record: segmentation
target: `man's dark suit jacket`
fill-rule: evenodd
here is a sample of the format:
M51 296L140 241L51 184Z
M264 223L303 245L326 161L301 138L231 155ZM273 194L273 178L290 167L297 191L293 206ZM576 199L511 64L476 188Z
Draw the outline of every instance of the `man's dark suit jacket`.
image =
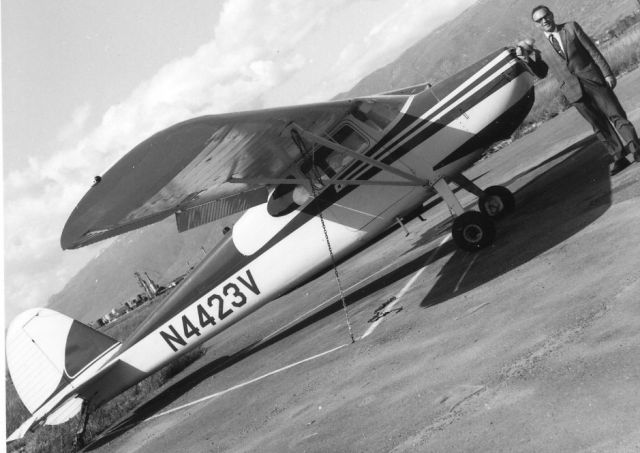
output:
M559 55L545 36L546 43L540 46L542 57L554 73L560 84L560 90L570 103L578 101L582 96L582 88L579 81L581 79L591 81L601 85L606 85L605 77L613 76L610 66L590 38L575 21L562 24L558 24L558 29L566 56L566 60Z

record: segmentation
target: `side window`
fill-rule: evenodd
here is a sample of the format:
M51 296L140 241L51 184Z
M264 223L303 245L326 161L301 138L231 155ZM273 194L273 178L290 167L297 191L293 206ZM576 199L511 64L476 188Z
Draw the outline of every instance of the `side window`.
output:
M335 151L327 147L321 146L315 150L313 157L305 161L301 166L301 170L306 174L313 171L315 177L319 178L322 183L325 184L350 163L354 161L354 158L346 154ZM368 141L348 124L344 124L331 135L333 141L354 151L362 151L367 145Z
M328 147L320 146L314 150L313 155L308 157L300 166L301 171L310 177L317 189L324 186L342 170L355 159L351 156L335 151ZM267 205L267 210L269 214L275 217L286 215L306 203L311 195L306 188L294 182L290 184L280 184L274 188L269 197ZM348 124L344 124L331 134L332 140L341 145L357 152L363 150L368 145L368 141ZM287 179L295 179L294 175L288 175ZM336 190L340 190L343 188L337 185Z

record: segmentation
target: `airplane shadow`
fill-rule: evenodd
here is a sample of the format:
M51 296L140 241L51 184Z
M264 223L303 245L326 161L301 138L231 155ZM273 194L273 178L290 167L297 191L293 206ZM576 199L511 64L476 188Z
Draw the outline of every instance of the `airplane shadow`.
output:
M274 336L254 343L230 356L219 357L169 385L161 388L157 393L93 439L80 451L92 451L112 441L163 409L203 381L256 353L296 333L341 310L342 306L340 297L336 297L323 308L315 312ZM378 280L345 296L345 302L349 305L353 304L362 299L371 293L386 286L383 280ZM415 260L415 265L420 267L420 260Z
M471 290L523 264L575 234L601 216L611 206L611 187L606 156L594 137L589 137L565 149L548 160L518 175L506 184L525 178L549 164L550 168L533 177L515 193L518 208L514 214L498 223L498 238L494 246L476 254L483 265L475 265L455 295ZM337 312L343 307L337 296L333 302L265 341L259 341L232 355L217 358L162 389L94 439L81 451L91 451L108 443L163 409L203 381L215 374ZM437 282L422 301L421 306L425 308L444 302L452 297L460 275L460 271L473 255L459 250L450 240L437 250L434 260L450 255L450 259L440 272ZM419 270L436 248L430 248L416 258L347 294L344 301L350 306ZM413 244L416 248L441 236L450 227L451 219L429 229ZM562 156L567 158L554 165Z
M103 432L98 434L80 451L92 451L103 446L117 438L159 412L200 383L254 354L338 312L342 309L342 302L337 295L333 300L328 301L326 306L315 312L274 336L254 343L232 355L217 358L176 381L162 388L145 402L138 406ZM400 268L385 275L345 295L345 303L350 306L362 300L371 294L384 288L394 281L398 280L424 266L425 254L404 265Z
M612 204L612 190L608 167L608 157L593 135L567 148L547 161L513 178L507 185L523 178L532 178L515 193L517 208L515 213L497 223L497 239L495 245L478 253L476 261L461 282L461 271L470 265L473 255L455 248L452 244L439 252L440 257L453 252L447 263L441 269L435 284L419 305L425 308L433 306L480 286L524 264L579 232L600 217ZM537 170L561 158L565 159L536 175Z
M608 158L593 134L573 144L533 167L522 172L503 184L509 186L521 180L527 181L514 194L518 208L511 216L497 223L497 243L489 249L476 253L461 251L452 240L443 244L432 257L435 247L431 247L419 256L351 293L347 297L347 303L351 304L412 274L424 266L426 260L436 261L450 255L449 261L441 270L435 285L421 302L421 307L429 307L445 301L458 294L468 291L489 281L528 261L573 235L591 223L605 212L611 204L611 185L608 170ZM424 232L405 254L434 241L450 230L453 221L450 217ZM475 255L484 258L481 265L475 264L456 292L462 269L466 268ZM443 201L438 198L425 204L423 210L412 213L412 219Z

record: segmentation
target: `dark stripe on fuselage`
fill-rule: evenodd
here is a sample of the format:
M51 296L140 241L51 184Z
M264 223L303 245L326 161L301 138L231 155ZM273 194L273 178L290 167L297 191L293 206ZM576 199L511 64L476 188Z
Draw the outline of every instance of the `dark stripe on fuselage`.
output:
M456 161L478 150L486 147L488 143L494 143L499 140L507 139L521 124L528 114L535 101L534 89L532 86L527 94L523 99L507 110L485 128L435 166L436 170Z
M516 64L510 68L463 102L457 108L450 111L437 121L430 124L419 134L408 141L392 153L383 159L386 163L395 161L411 150L427 140L439 131L447 127L454 120L460 116L460 110L466 112L513 80L526 70L520 65ZM454 162L468 153L459 154L459 157L455 159L450 159L450 156L454 154L459 150L466 147L463 145L434 166L434 169L440 169L445 165ZM484 136L485 140L481 145L488 146L502 137L496 137ZM516 105L520 103L523 100L517 100ZM471 152L479 147L475 147Z
M495 77L494 81L488 84L460 104L458 108L452 110L446 114L436 122L422 121L419 127L423 128L420 132L406 142L399 146L391 153L381 159L383 163L390 164L394 162L430 138L438 132L446 127L452 121L461 115L458 109L463 111L469 110L474 106L513 80L525 71L521 64L516 64L510 68L499 76ZM479 134L483 139L483 141L474 140L474 147L470 148L465 144L452 153L433 168L438 169L461 158L482 146L488 146L500 137L494 138L486 134ZM358 179L370 179L382 170L375 167L368 166L365 171L358 175ZM454 153L457 157L454 159L449 159ZM517 105L522 101L520 100L515 104ZM459 153L460 148L464 151ZM413 122L417 118L412 118Z
M365 153L368 157L376 158L422 128L436 117L466 96L489 78L496 77L497 73L503 71L503 66L513 59L512 55L504 49L495 52L482 60L420 94L415 97L409 110L398 124L378 143ZM464 82L472 77L499 55L507 52L503 58L494 64L490 70L446 102L424 119L419 118L437 104L437 95L441 94L440 98L444 99L459 87ZM475 95L473 101L466 101L437 121L443 124L441 128L463 113L476 103L477 95ZM362 179L362 171L370 169L370 165L359 161L353 170L349 170L347 174L340 177L340 179ZM522 70L521 64L515 65Z

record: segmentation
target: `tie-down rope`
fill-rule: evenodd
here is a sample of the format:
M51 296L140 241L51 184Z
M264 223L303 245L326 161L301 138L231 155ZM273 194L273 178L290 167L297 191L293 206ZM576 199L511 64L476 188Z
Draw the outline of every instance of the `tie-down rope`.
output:
M326 226L322 210L319 210L319 217L330 256L338 288L343 310L345 317L348 330L352 343L355 343L355 340L349 316L343 288L337 265ZM311 169L308 174L309 181L311 188L314 200L318 199L318 193L312 177L315 176L318 182L322 185L320 176L317 172L314 160L315 158L315 153L311 153L312 163ZM294 142L304 156L307 156L309 153L304 142L296 129L291 129L291 135Z

